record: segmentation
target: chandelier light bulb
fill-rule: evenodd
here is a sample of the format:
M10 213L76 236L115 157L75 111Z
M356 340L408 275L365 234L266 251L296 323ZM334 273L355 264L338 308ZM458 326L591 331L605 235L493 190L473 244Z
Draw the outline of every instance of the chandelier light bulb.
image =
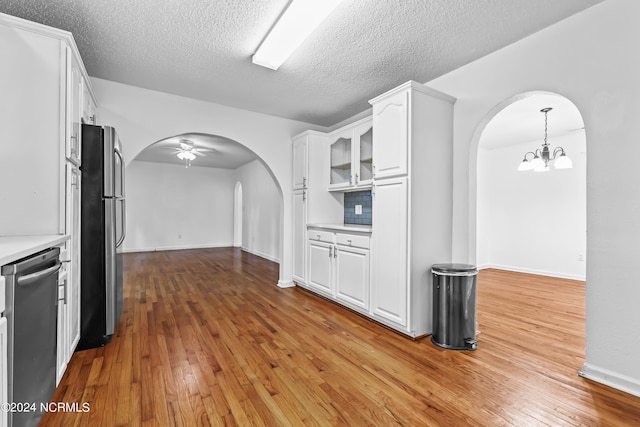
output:
M553 150L550 150L548 140L548 114L552 109L551 107L547 107L540 110L545 115L544 132L544 141L542 145L542 149L538 149L534 151L525 153L523 160L518 167L518 171L527 171L532 170L535 172L544 172L549 171L549 162L552 161L555 169L568 169L573 167L571 159L566 155L562 147L558 147ZM530 161L526 160L528 155L532 155L533 159Z

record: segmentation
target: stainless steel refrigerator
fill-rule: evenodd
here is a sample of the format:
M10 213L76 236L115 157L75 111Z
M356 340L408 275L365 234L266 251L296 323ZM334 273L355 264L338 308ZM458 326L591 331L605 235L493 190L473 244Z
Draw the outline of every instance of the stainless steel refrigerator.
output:
M122 313L123 297L123 274L122 249L126 231L125 217L124 164L120 142L114 128L106 126L98 126L82 124L81 177L81 335L77 350L99 347L106 344L110 341Z

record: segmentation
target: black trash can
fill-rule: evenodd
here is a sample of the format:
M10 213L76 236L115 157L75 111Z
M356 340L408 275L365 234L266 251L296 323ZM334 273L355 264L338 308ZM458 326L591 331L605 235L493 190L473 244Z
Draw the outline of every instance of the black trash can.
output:
M454 264L436 264L432 266L433 290L433 332L430 340L436 345L447 349L466 350L473 350L477 349L476 330L476 295L477 269L474 265L452 263Z

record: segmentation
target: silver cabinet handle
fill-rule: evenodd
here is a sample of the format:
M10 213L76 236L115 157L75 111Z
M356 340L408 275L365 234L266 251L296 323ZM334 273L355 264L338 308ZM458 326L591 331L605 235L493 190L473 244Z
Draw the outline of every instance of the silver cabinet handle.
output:
M334 258L338 258L337 257L338 250L336 246L334 249Z
M320 240L321 236L322 235L317 234L316 237L317 235L317 240Z
M332 258L332 254L333 248L331 245L329 248L329 258Z
M375 178L375 169L376 169L375 165L372 164L372 178Z
M353 240L349 239L347 241L350 247L352 245L352 241Z
M357 173L355 175L355 184L357 184L359 180L359 177Z
M302 182L302 186L305 187L306 187L306 177L303 177Z
M305 201L306 201L306 191L303 191L302 196L303 196L302 200Z

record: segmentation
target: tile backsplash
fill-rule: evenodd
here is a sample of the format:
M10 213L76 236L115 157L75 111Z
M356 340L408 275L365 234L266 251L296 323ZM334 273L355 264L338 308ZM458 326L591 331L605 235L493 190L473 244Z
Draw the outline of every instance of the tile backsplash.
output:
M365 191L349 192L344 193L344 224L351 224L372 225L372 199L370 190ZM356 214L356 205L362 205L362 214Z

